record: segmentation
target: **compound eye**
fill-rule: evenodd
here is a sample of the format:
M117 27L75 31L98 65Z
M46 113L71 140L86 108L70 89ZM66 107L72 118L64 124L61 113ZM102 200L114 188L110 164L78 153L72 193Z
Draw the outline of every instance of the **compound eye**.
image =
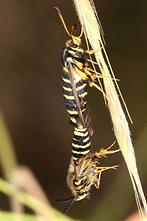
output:
M76 187L80 185L81 185L81 180L74 179L73 182L74 186L76 186Z
M72 46L73 48L77 48L77 44L73 43Z

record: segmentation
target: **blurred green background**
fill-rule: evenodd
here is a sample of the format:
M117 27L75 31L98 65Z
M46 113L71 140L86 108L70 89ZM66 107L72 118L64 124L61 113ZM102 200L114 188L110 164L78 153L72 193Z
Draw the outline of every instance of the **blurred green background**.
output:
M61 210L65 207L56 201L56 196L60 198L68 197L70 193L66 185L66 173L71 153L71 141L73 133L73 129L68 123L68 116L65 110L64 101L62 94L61 80L62 68L60 59L61 55L61 51L67 38L67 36L56 13L52 8L55 6L59 7L63 14L69 28L74 22L79 25L75 12L72 1L50 0L0 0L0 107L11 136L19 163L30 167L45 191L52 205ZM147 169L146 154L147 120L146 116L147 110L147 63L146 59L147 55L147 5L146 1L108 0L97 0L95 3L105 34L105 39L107 44L106 48L115 73L120 80L119 84L124 97L132 117L134 124L130 125L133 139L136 151L138 166L146 195L147 195L147 180L146 173ZM68 214L75 218L86 220L94 221L98 219L102 221L112 220L115 221L123 220L127 215L133 212L136 208L133 192L126 168L123 164L123 160L119 153L104 160L104 164L121 164L117 172L106 172L102 178L100 190L92 190L91 199L77 203L69 210ZM115 139L113 134L112 125L108 111L104 104L101 94L93 89L89 89L88 106L92 120L92 124L94 129L93 147L104 147L110 145ZM5 199L1 196L0 207L4 209L8 208L8 204Z

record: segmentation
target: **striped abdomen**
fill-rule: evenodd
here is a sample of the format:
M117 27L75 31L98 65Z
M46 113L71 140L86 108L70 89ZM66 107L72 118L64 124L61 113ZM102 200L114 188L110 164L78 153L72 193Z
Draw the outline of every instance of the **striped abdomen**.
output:
M75 160L83 156L84 156L89 153L91 144L90 137L89 133L87 128L81 125L77 125L79 126L75 127L74 131L74 135L72 145L72 154Z
M65 99L65 103L68 114L69 112L70 118L70 122L76 125L79 117L78 109L77 105L77 101L76 101L73 93L73 89L67 72L64 72L63 75L62 79L63 83L63 94ZM79 99L80 104L80 108L83 113L85 111L87 100L86 102L87 91L86 89L87 83L83 80L78 77L77 79L74 79L75 86L77 95Z

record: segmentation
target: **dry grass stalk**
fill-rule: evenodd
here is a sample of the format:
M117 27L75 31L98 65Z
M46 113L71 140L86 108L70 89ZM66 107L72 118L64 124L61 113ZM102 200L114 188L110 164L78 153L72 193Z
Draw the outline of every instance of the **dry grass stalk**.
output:
M127 120L119 99L118 94L121 98L123 102L125 108L130 119L131 119L124 101L115 78L114 74L107 56L104 46L104 42L102 38L102 31L101 27L96 11L94 4L92 0L73 0L80 22L84 30L85 38L89 41L91 46L95 51L95 57L101 72L104 77L103 80L105 91L108 101L108 107L110 112L113 125L114 132L121 151L126 162L129 173L132 183L135 195L137 206L140 213L142 220L147 211L147 205L145 197L143 191L137 168L134 150L130 135L130 132ZM97 50L101 48L103 50Z

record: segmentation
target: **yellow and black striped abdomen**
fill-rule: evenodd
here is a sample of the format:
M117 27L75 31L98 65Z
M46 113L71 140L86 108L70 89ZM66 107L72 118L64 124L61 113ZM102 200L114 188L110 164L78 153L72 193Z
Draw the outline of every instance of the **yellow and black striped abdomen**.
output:
M70 122L76 125L79 117L78 109L77 105L77 101L75 99L73 91L73 88L67 72L64 72L63 75L62 79L63 83L63 94L65 99L65 103L68 114L69 112L70 118ZM81 111L84 112L86 108L87 98L86 99L87 93L87 88L86 90L87 83L86 83L81 79L79 80L74 82L75 84L76 92L79 99Z
M72 145L72 154L75 160L83 156L84 156L89 153L91 144L89 133L87 128L82 126L83 125L77 125L79 126L75 127L73 140Z

